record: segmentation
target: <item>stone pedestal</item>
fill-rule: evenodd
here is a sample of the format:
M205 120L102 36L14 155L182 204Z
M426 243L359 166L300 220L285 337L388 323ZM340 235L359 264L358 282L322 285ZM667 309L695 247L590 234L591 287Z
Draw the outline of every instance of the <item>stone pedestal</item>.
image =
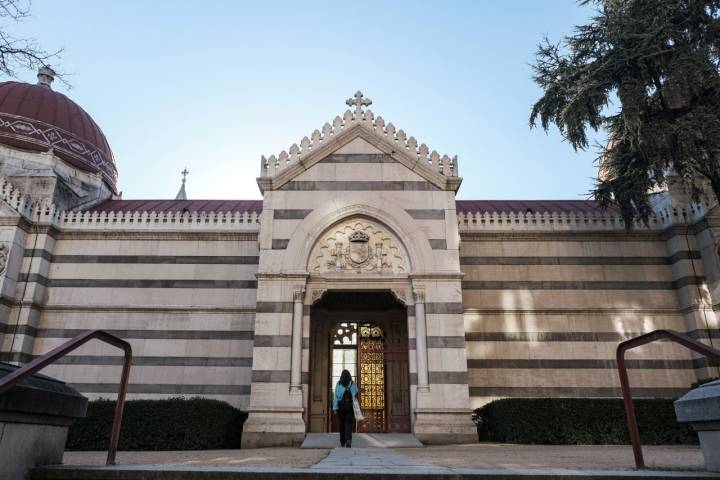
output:
M275 408L273 409L252 409L243 427L242 442L241 448L257 448L279 446L300 446L305 438L306 429L302 414L304 409L285 409Z
M679 422L690 423L697 432L704 457L706 470L713 472L720 472L720 380L716 380L692 390L674 403L676 415Z
M7 480L24 480L30 468L44 465L61 464L69 426L74 419L84 417L87 409L87 399L63 382L41 375L33 375L1 396L0 397L0 478ZM0 363L0 379L19 367Z
M418 406L415 410L415 421L413 427L413 432L416 438L424 444L428 445L476 443L478 439L477 430L471 419L472 410L465 408L452 408L432 406L436 401L430 391L418 392Z

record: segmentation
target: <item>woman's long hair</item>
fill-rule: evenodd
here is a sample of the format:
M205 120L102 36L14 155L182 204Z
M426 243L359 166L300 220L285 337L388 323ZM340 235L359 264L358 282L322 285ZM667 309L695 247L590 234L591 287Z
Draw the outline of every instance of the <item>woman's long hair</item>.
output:
M339 378L339 383L343 385L345 387L349 386L352 382L352 377L350 373L347 369L346 369L341 372L340 380Z

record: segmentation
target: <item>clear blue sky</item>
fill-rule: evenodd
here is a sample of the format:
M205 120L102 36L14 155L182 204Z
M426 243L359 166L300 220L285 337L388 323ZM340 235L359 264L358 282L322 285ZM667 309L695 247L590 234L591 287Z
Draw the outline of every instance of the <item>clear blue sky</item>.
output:
M276 154L345 110L344 100L359 88L373 100L372 110L441 154L458 155L463 182L459 199L585 199L595 176L594 152L576 153L555 133L528 129L528 113L540 93L531 79L530 61L543 34L557 40L587 18L590 11L573 0L433 2L162 1L34 0L31 18L13 30L38 39L45 49L65 48L61 68L71 73L72 90L56 86L90 112L106 134L116 158L124 198L172 198L177 192L183 167L190 169L187 189L190 198L261 198L255 182L261 154ZM34 72L21 72L21 79L34 81Z

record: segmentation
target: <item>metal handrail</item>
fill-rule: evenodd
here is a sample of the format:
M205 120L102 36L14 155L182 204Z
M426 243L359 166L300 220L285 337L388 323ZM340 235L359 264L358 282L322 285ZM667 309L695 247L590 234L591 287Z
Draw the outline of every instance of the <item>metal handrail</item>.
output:
M630 439L632 444L636 467L641 468L645 467L638 427L625 364L624 355L626 351L658 340L667 339L677 343L708 358L720 361L720 351L706 345L686 335L673 330L660 329L622 342L617 347L616 356L618 369Z
M6 392L26 378L78 348L92 339L97 339L122 349L124 353L124 359L114 418L106 463L108 465L114 465L119 439L120 429L128 383L132 356L132 348L128 342L101 330L89 330L75 337L2 378L0 378L0 396Z

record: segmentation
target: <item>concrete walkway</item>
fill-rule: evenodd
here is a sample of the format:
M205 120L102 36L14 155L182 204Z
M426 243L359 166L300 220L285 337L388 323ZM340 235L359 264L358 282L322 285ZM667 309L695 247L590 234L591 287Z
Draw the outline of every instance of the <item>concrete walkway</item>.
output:
M399 455L413 458L421 463L453 468L490 469L553 469L557 468L579 470L630 470L635 467L631 447L624 445L595 446L591 445L567 445L561 446L539 445L523 445L488 443L474 444L398 449L393 451ZM274 448L203 451L172 451L118 452L117 459L118 464L133 464L193 467L207 466L230 467L270 467L307 468L319 463L329 454L331 449ZM681 470L702 470L703 462L702 451L696 446L643 446L647 466L656 469ZM65 465L103 465L106 457L106 451L94 452L65 452L64 461Z
M415 458L402 455L391 450L378 448L343 448L339 447L332 450L327 457L317 464L309 468L312 470L330 472L367 473L430 474L452 474L452 469L440 466L429 465Z
M364 433L353 433L352 446L356 448L421 448L424 446L411 434L402 434L382 433L378 434ZM330 449L339 447L339 433L309 433L306 436L301 448L324 449Z

